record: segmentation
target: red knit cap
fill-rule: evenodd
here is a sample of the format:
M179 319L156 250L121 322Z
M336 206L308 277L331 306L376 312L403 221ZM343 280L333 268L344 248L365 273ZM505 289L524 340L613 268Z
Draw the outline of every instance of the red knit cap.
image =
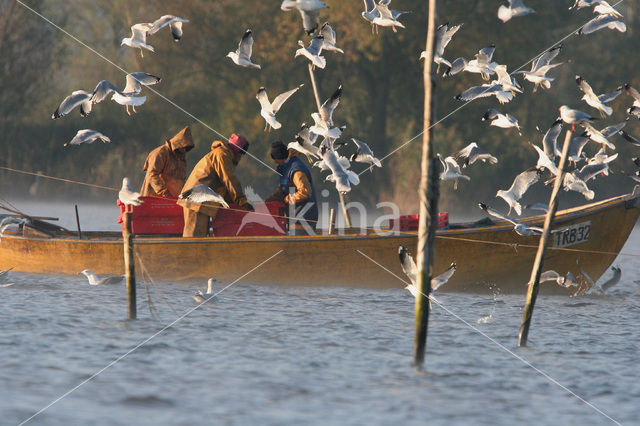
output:
M230 135L228 143L231 148L237 153L243 154L247 151L249 143L245 137L234 133Z

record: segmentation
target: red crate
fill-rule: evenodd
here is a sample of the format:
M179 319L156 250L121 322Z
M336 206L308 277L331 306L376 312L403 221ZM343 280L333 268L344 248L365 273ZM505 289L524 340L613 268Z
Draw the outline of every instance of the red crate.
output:
M132 213L132 218L131 225L133 234L182 234L184 226L183 208L175 203L177 199L166 198L168 199L152 197L139 197L144 202L139 206L130 206ZM121 223L124 231L123 217L125 206L119 199L117 204L120 208L121 213L116 222Z
M212 235L217 236L249 236L272 235L282 235L286 233L287 219L283 217L284 209L285 204L280 202L267 202L265 203L253 203L256 212L249 212L244 210L238 205L230 205L230 209L220 209L211 224ZM264 211L261 205L264 205L269 213L275 216L269 216L260 212Z
M417 231L419 226L419 215L402 215L395 219L389 219L389 225L390 229L395 229L396 223L397 220L398 231ZM448 216L448 212L440 212L438 214L438 218L437 229L448 229L449 225Z

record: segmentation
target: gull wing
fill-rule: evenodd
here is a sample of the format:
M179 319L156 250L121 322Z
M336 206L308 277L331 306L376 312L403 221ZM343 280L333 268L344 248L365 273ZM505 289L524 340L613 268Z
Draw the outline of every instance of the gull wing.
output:
M599 30L606 27L606 28L615 29L621 32L626 32L626 25L615 17L611 15L599 15L588 22L579 30L578 29L578 34L589 34Z
M549 65L552 60L555 59L560 52L563 48L562 44L557 46L550 49L541 55L535 60L532 63L531 72L535 72L538 69L543 66Z
M329 126L333 125L332 116L333 112L340 102L340 98L342 93L342 84L338 88L322 105L319 112L321 117Z
M282 93L276 97L273 101L271 105L273 109L274 113L277 113L285 101L302 87L305 86L302 84L297 87L293 89L286 92Z
M403 246L399 246L398 253L401 265L404 272L410 280L412 284L416 285L417 279L417 267L412 257L408 254L407 249Z
M268 98L268 96L264 87L260 87L256 95L256 97L260 104L262 109L268 111L273 109L272 105Z
M122 93L133 93L138 94L141 90L141 85L147 86L156 84L160 82L161 78L145 72L135 72L126 75L126 86Z
M475 56L476 59L478 63L487 64L489 64L495 51L495 45L490 45L480 50Z
M376 6L374 0L364 0L365 11L368 12L370 12L374 10Z
M452 277L456 270L457 266L454 261L445 272L431 279L431 290L436 290L443 285L448 282L448 280Z
M393 16L391 12L388 7L388 5L381 2L376 6L376 8L380 14L380 18L385 19L394 20Z
M557 281L561 277L560 274L553 270L543 272L540 276L539 281L540 283L548 281Z
M578 178L584 181L585 183L598 175L608 168L608 163L609 162L605 163L586 164L574 175Z
M575 78L579 88L586 95L595 98L597 98L596 94L593 91L591 87L581 76L577 75Z
M501 213L496 210L489 207L485 204L481 202L481 203L478 204L480 208L490 215L498 219L509 222L516 226L521 224L518 221L508 216Z
M151 27L148 32L151 35L155 34L161 29L168 25L171 25L175 23L180 23L180 36L181 34L181 27L182 23L189 22L189 20L185 19L172 15L163 15L151 24ZM172 30L173 33L173 27Z
M106 80L102 80L97 84L91 97L91 100L94 104L102 102L111 92L116 92L121 93L113 84Z
M636 102L640 102L640 93L634 88L629 84L628 83L624 85L625 92L629 95L633 97Z
M536 145L531 144L537 152L539 157L537 163L537 167L543 167L545 168L554 175L558 175L558 169L554 162L549 158L545 152Z
M252 56L252 48L254 40L253 41L252 33L251 29L247 29L242 38L239 44L237 52L239 56L244 57L248 59Z
M373 153L370 148L367 144L354 138L350 139L356 144L357 148L356 153L362 155L369 155L373 157Z
M614 92L606 93L602 94L597 97L600 102L604 103L608 103L616 99L622 92L622 88L617 88Z
M309 35L312 35L317 28L319 24L319 14L320 16L319 10L308 11L300 9L299 10L302 18L304 31Z
M335 45L336 43L336 34L335 32L328 22L327 22L322 25L320 33L324 38L324 42L330 45Z
M460 28L463 24L456 25L449 28L447 22L437 28L436 37L436 46L435 51L438 55L442 56L444 50L451 40L453 36Z
M312 39L310 43L310 44L306 49L313 55L320 55L322 51L322 49L324 42L324 36L321 34Z
M613 136L618 133L624 128L627 123L628 122L625 121L612 125L606 127L600 131L602 135L606 138L612 137Z
M508 192L511 192L516 200L521 198L528 189L534 184L539 181L542 171L534 167L527 170L517 175L512 184Z
M146 37L152 27L152 24L146 23L138 23L131 26L132 38L137 41L146 44Z
M584 132L581 136L572 137L569 148L568 157L574 159L580 157L583 149L590 139Z
M557 139L562 130L563 122L561 118L557 118L547 131L543 137L542 143L544 152L549 158L553 158L557 153Z
M498 96L502 89L501 85L497 84L484 84L484 85L472 87L461 93L454 98L465 101L470 101L478 98L487 97L495 95Z
M80 113L84 116L89 114L91 110L91 102L89 102L92 96L92 93L87 91L81 90L76 91L72 92L72 94L66 97L56 110L52 115L53 119L59 118L67 114L77 106L82 105L83 109ZM89 105L88 111L84 109L85 105L88 103Z
M184 192L180 194L178 198L187 200L188 201L196 203L209 202L215 202L219 203L228 209L229 206L226 202L223 197L216 192L205 184L199 184L191 189Z

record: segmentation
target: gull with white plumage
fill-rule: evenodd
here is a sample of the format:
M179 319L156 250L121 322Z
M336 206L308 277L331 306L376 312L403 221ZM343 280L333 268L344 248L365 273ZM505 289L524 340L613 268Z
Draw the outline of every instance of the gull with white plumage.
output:
M452 65L449 61L444 58L444 50L451 40L454 34L461 28L462 24L456 25L449 27L448 23L439 26L436 31L436 42L435 44L433 60L437 65L436 73L438 73L441 65L447 66L447 69L451 69ZM419 59L425 59L427 55L427 51L422 51Z
M521 136L520 126L519 128L518 120L512 115L508 113L502 113L492 108L488 109L482 117L482 121L490 121L490 125L506 129L511 128L516 128L518 132Z
M503 214L481 202L478 205L480 208L490 215L498 219L509 222L514 225L514 230L518 235L525 236L536 235L542 234L543 229L539 227L531 226L524 224L509 216Z
M219 204L226 208L230 208L228 204L221 195L216 192L208 186L204 184L199 184L188 190L180 194L177 198L184 200L194 203L214 202Z
M463 168L467 167L467 166L472 164L476 161L480 160L483 162L489 161L490 164L496 164L498 161L498 159L484 150L478 146L476 142L470 142L466 147L454 154L455 160L463 160Z
M252 29L247 29L244 34L239 43L237 50L229 52L227 55L234 63L240 66L250 68L261 69L261 65L255 64L251 61L252 51L254 40L252 36Z
M522 214L522 207L519 202L519 201L527 190L534 184L538 182L543 172L539 169L533 167L522 172L516 176L511 186L508 190L498 190L495 197L501 197L509 206L509 215L512 209L516 212L517 216Z
M510 6L501 5L498 10L497 14L499 19L504 23L515 17L524 16L535 12L535 10L525 6L522 0L508 0Z
M332 116L340 101L342 93L342 85L339 85L335 92L322 104L319 112L310 114L314 121L314 125L310 127L310 131L315 134L322 136L328 139L335 140L341 136L343 127L337 128L332 126L334 125Z
M119 192L119 200L126 206L132 205L137 206L142 205L143 201L139 199L140 194L132 189L130 183L129 178L125 177L124 176L122 186Z
M605 104L607 104L617 98L622 93L622 89L620 86L616 91L609 93L605 93L600 95L596 95L590 85L580 76L576 75L575 79L578 86L584 94L581 100L583 100L590 106L600 111L601 117L612 114L613 109Z
M305 46L301 40L297 41L300 48L296 50L294 57L303 56L309 60L313 66L319 68L324 69L326 65L326 60L321 54L323 48L324 40L324 36L321 34L311 40L309 46Z
M260 115L265 119L265 131L269 129L279 129L282 125L276 119L276 115L284 103L286 101L304 85L302 84L297 87L286 92L280 94L274 98L273 102L270 102L268 96L264 87L260 87L256 95L256 99L260 102L261 107Z
M405 246L399 246L398 252L399 258L403 271L407 276L411 282L405 287L415 298L418 294L417 283L418 269L413 258L409 254ZM455 272L457 268L457 265L454 261L447 269L445 272L431 279L430 288L431 291L435 291L448 282Z
M87 129L82 129L84 130L79 130L71 141L64 144L65 147L71 145L90 144L97 140L100 140L104 143L109 143L111 142L110 138L95 130Z
M287 145L287 149L292 149L307 156L308 161L311 163L312 161L311 157L320 158L320 148L315 145L318 135L311 133L307 124L303 123L301 126L300 130L296 136L296 141L291 142Z
M373 152L367 144L361 141L354 138L350 138L356 146L356 149L354 153L350 158L350 161L369 164L369 169L371 173L373 170L373 166L382 167L380 160L374 156Z
M460 167L456 161L453 156L449 156L443 159L443 158L438 152L437 156L441 163L443 167L443 171L440 175L441 180L445 181L454 180L454 190L457 190L458 184L458 179L464 179L470 182L471 178L470 177L461 173Z
M538 87L542 87L544 89L549 89L554 78L548 77L546 74L552 69L562 64L561 62L559 63L551 64L551 61L556 58L559 53L563 48L562 44L559 45L548 50L533 61L531 67L530 71L516 71L512 73L513 75L522 74L524 79L534 84L533 92L536 92Z

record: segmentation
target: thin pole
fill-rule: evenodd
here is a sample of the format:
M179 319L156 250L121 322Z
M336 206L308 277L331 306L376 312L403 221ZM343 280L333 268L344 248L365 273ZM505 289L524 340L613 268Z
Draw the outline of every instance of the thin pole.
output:
M424 102L423 137L420 185L419 189L420 211L417 254L417 262L418 272L416 285L419 291L415 303L415 322L414 363L420 367L424 362L428 324L429 308L429 296L431 289L431 278L433 274L433 265L435 253L435 237L437 222L439 187L439 171L432 145L432 114L435 85L435 79L433 73L433 61L437 12L437 0L429 0L428 25L426 44L427 56L424 61L424 72L423 76L425 92Z
M136 289L135 270L134 253L133 240L131 230L132 213L128 211L129 206L125 205L125 210L123 224L124 224L123 231L124 257L127 295L128 309L128 320L136 319Z
M529 329L539 288L539 282L545 254L551 230L552 223L558 207L558 194L563 182L564 176L564 171L572 134L572 130L568 130L565 137L561 158L558 167L558 173L555 180L549 204L549 208L545 218L543 232L540 238L539 244L529 282L525 306L520 329L519 331L518 346L526 346Z
M312 64L308 64L308 68L313 90L317 106L318 112L320 112L321 108L320 96L315 77ZM342 208L345 221L347 229L352 227L350 217L347 210L345 201L344 196L340 191L339 193L339 197Z
M335 214L335 210L336 209L332 208L330 210L329 222L328 233L330 235L333 233L334 227Z
M75 209L75 214L77 227L78 233L78 239L82 240L82 234L80 225L78 209L77 205L74 205Z

